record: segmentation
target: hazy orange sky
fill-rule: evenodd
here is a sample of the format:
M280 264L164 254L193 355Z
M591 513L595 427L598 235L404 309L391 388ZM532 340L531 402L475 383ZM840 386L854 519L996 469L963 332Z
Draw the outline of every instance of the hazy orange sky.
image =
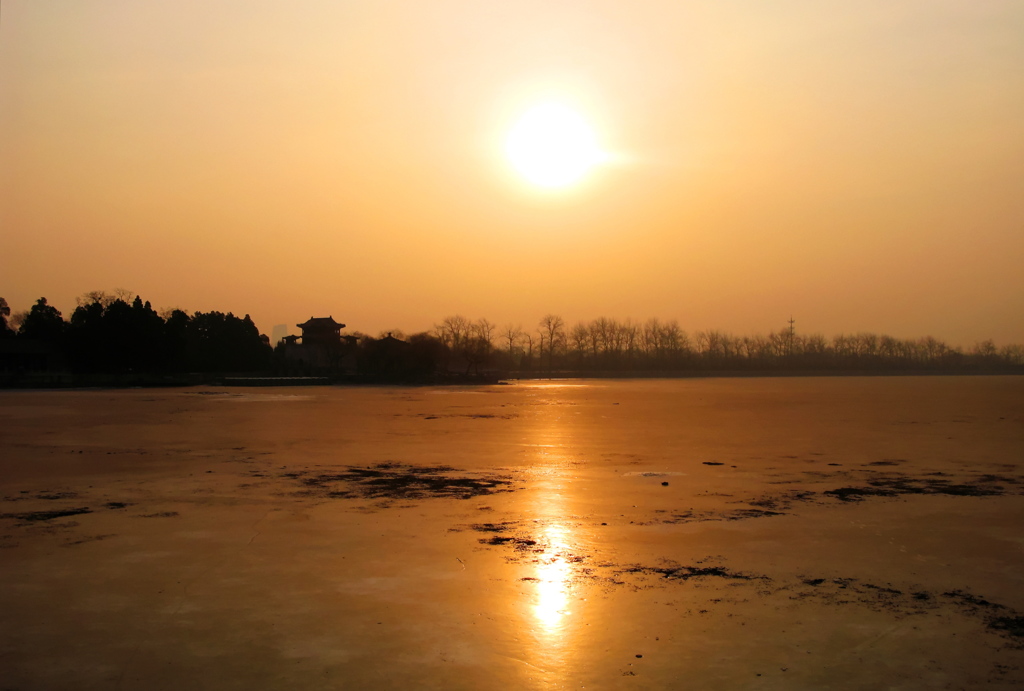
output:
M533 326L550 311L572 322L600 317L678 319L683 328L750 334L781 328L792 314L798 331L825 333L872 331L906 338L930 334L965 347L990 336L999 344L1024 342L1024 2L1014 0L545 1L265 1L5 0L0 11L0 294L18 311L44 295L69 316L77 294L125 287L162 307L250 313L262 331L329 314L358 331L424 330L450 313ZM569 189L542 190L519 178L504 158L504 136L524 110L543 98L566 102L588 121L612 160Z

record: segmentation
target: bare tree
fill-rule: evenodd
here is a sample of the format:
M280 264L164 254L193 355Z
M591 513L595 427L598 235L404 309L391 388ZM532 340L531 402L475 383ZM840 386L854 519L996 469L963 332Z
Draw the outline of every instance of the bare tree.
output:
M1014 344L1010 344L1000 348L1000 354L1009 364L1018 365L1024 364L1024 345Z
M501 337L507 344L510 362L514 363L514 351L516 346L522 338L523 334L521 325L513 325L510 323L504 326L501 332Z
M496 328L497 327L485 318L480 318L472 325L471 332L477 337L482 339L487 342L488 346L493 345L493 338Z
M458 349L469 335L470 325L470 321L461 315L455 315L444 318L440 324L434 326L435 336L451 349Z
M708 345L709 341L707 333L703 331L697 331L694 336L696 351L698 354L703 355L708 349Z
M646 321L642 327L640 339L641 348L646 356L651 357L660 358L661 352L661 324L657 318L651 318Z
M979 358L990 359L994 358L998 351L994 343L991 339L989 339L976 343L971 350L971 354Z
M606 351L610 353L615 360L621 353L623 347L623 343L621 327L617 321L613 319L604 319L605 329L605 343Z
M580 363L582 363L585 358L589 337L589 329L585 323L580 322L573 326L570 332L570 341Z
M671 356L675 357L682 353L692 351L691 342L687 333L680 328L677 320L672 320L665 323L662 328L662 335L663 347Z
M627 319L621 326L620 330L622 335L624 348L627 355L630 359L634 358L639 348L640 332L640 327L630 319Z
M527 345L526 361L532 366L533 356L534 340L532 334L524 331L522 334L522 339L526 341Z
M593 320L588 326L588 334L590 347L592 356L596 361L603 349L603 327L599 320Z
M820 334L811 334L805 339L804 348L804 352L812 354L819 355L826 352L828 348L827 340ZM883 337L883 346L884 344L884 339L887 337Z
M479 373L479 366L488 360L493 346L492 339L495 326L487 320L482 318L475 322L469 323L467 331L457 350L466 362L466 374L473 370Z
M592 337L596 342L597 350L605 354L609 353L612 349L614 322L606 317L600 317L592 322L592 328L593 332Z
M92 304L99 304L105 309L117 299L112 295L108 294L104 291L100 290L96 290L87 292L76 298L76 307L85 307Z
M76 306L87 306L93 304L99 304L105 309L118 301L128 304L132 304L136 295L130 290L123 288L116 288L111 293L101 290L95 290L84 293L76 298Z
M564 321L561 317L553 314L547 314L541 320L539 326L543 336L547 336L548 359L549 370L552 369L554 353L564 341L565 336L564 332L565 328Z
M449 366L449 354L464 355L466 342L469 337L471 321L460 315L453 315L443 319L441 323L434 326L433 333L438 340L445 345L443 366L446 370Z
M721 356L726 354L726 338L724 334L716 330L710 330L706 332L707 342L707 354L714 356Z

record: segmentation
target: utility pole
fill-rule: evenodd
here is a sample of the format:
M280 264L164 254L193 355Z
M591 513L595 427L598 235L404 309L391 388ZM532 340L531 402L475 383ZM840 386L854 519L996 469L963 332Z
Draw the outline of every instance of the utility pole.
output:
M793 346L795 335L795 329L794 327L795 321L791 315L790 319L788 320L789 326L789 333L787 345L787 354L791 356L792 354Z

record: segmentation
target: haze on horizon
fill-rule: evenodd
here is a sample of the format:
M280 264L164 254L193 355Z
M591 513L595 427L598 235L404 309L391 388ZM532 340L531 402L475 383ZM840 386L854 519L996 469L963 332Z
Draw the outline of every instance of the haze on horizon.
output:
M748 334L782 328L793 314L802 333L876 332L901 337L933 336L955 344L1024 342L1024 4L1014 0L786 1L705 3L660 0L498 4L467 1L142 3L116 0L55 3L7 0L0 15L0 294L18 311L44 295L68 316L82 292L127 287L159 307L250 313L262 331L328 314L362 332L425 330L450 313L533 326L544 313L561 314L569 323L598 317L678 319L682 327ZM573 184L547 188L520 177L505 155L505 139L523 113L546 100L566 104L584 119L607 156Z

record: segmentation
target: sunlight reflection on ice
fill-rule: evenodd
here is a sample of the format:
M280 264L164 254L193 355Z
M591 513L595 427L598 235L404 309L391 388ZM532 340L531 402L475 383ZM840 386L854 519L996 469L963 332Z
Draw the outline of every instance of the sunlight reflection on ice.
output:
M200 395L208 398L208 400L221 401L244 402L269 402L292 401L305 401L314 399L314 395L291 394L249 393L222 392L218 391L210 392L203 391L201 392L187 392L183 395L193 396Z
M565 658L573 649L570 638L572 615L574 574L573 553L575 539L572 522L566 519L571 513L571 470L574 466L568 451L567 429L553 409L536 420L538 426L529 431L522 444L532 457L536 492L531 509L535 527L533 537L544 551L537 553L531 578L533 590L530 604L536 638L538 642L537 661L548 668L564 668L569 661Z
M565 541L567 530L564 525L552 524L545 527L540 536L540 542L546 546L545 554L540 557L535 573L537 581L537 596L534 608L534 614L549 636L560 636L563 617L571 613L567 610L572 572L572 568L566 558L568 546Z
M518 386L523 388L544 389L577 388L592 388L602 385L589 382L581 382L578 380L567 379L565 380L531 380L518 382Z

